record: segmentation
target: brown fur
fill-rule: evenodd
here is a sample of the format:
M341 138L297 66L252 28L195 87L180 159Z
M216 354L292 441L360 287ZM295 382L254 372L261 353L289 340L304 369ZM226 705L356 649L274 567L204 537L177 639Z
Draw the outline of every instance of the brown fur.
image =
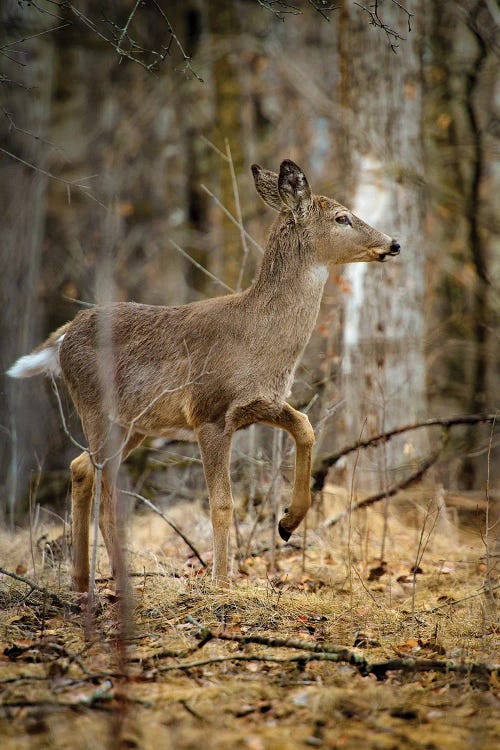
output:
M371 228L332 199L313 197L303 172L293 162L285 160L278 175L253 165L256 190L271 207L281 209L272 229L257 281L243 292L176 307L160 307L131 303L95 307L79 313L74 320L52 335L43 346L52 346L64 332L59 354L62 373L79 414L94 461L103 462L126 440L120 460L147 435L168 436L175 429L191 430L199 441L209 493L214 536L214 577L219 580L227 578L227 548L232 509L229 464L232 433L255 422L263 422L288 431L296 441L296 471L292 501L280 524L280 533L286 540L304 517L310 505L310 465L314 434L307 417L286 404L297 363L315 326L328 266L334 263L374 260L399 251L393 240ZM73 490L74 585L84 591L88 585L88 536L94 469L87 452L71 463ZM113 487L119 459L105 465L101 506L101 528L114 570L118 564L116 499ZM335 218L346 214L349 224L338 224Z

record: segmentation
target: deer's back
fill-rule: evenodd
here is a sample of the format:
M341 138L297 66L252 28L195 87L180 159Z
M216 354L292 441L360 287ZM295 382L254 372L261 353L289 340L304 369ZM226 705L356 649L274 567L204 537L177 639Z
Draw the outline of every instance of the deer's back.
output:
M60 351L61 370L81 418L94 409L127 425L145 411L137 423L142 431L153 434L163 434L166 427L195 429L200 423L222 421L231 405L243 404L263 395L268 399L283 388L281 369L263 361L260 351L263 347L262 337L245 308L243 294L227 296L176 307L154 306L131 303L97 306L79 313L66 332Z

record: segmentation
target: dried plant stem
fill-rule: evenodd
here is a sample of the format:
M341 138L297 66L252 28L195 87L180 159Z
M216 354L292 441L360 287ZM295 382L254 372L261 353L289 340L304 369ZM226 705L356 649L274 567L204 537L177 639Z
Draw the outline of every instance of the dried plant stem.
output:
M169 237L169 241L174 248L185 258L200 271L217 284L224 288L227 292L234 293L235 290L213 274L201 264L194 259L185 251L173 240Z
M168 518L160 509L149 500L143 496L135 492L121 490L121 493L139 500L161 517L182 539L185 543L188 546L204 568L206 568L207 564L202 557L194 545L175 523Z
M354 497L356 472L359 459L359 449L356 454L352 472L349 496L349 504L346 512L348 520L347 551L348 572L349 582L349 587L351 602L351 614L353 611L353 582L352 569L353 565L352 554L352 514ZM359 441L360 441L368 419L365 416L359 435Z
M383 505L383 524L381 544L380 555L380 562L383 563L385 556L385 548L388 530L389 506L389 497L387 493L388 489L388 473L387 450L387 444L384 440L381 447L382 449L382 474L383 490L385 494ZM383 385L380 381L379 386L381 391L382 405L382 432L385 432L386 418L386 400Z
M264 251L260 244L250 235L238 221L228 210L224 205L206 185L202 184L200 186L214 201L221 209L232 223L238 227L240 231L244 233L245 238L258 250L261 255Z
M428 503L420 532L415 561L413 568L411 607L412 626L414 629L416 624L415 607L416 585L416 578L424 555L437 522L439 516L440 510L438 507L436 511L430 528L425 539L424 538L428 520L431 512L432 501Z
M491 426L488 448L487 461L487 473L485 490L486 502L485 530L483 539L485 548L485 579L484 588L487 593L487 600L490 619L497 625L500 623L500 615L498 609L493 586L495 554L492 554L491 547L491 533L500 523L500 512L499 501L496 502L496 518L491 522L490 472L491 466L491 450L496 419L494 419ZM500 533L497 528L495 536L496 542L497 558L500 551Z
M29 527L30 549L34 575L37 579L35 555L34 551L33 528L35 524L33 516L33 493L36 497L41 478L41 465L38 461L38 471L37 471L35 487L33 489L30 485L29 494Z
M271 482L268 490L261 502L260 507L253 524L247 539L246 543L245 558L250 554L250 547L258 525L263 515L265 509L271 498L274 484L277 474L275 471L271 478ZM276 471L281 472L281 463Z
M91 619L94 606L96 572L97 562L97 542L99 530L99 524L100 506L102 487L102 465L95 466L95 478L93 518L93 542L91 550L88 603L86 623L87 635L89 634L91 625Z
M243 278L248 258L248 247L245 230L243 225L241 205L235 170L228 138L225 138L226 153L230 172L234 200L236 212L236 217L239 227L243 253L243 258L241 263L239 275L236 288L237 293L241 291Z

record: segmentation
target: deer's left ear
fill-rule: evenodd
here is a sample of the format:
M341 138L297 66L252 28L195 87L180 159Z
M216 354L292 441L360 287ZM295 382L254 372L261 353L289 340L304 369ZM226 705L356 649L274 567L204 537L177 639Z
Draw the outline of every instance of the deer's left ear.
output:
M282 209L282 205L278 189L278 174L265 169L254 163L251 167L257 192L267 205L278 211Z
M290 160L285 160L281 163L278 184L278 190L282 201L286 207L290 209L298 220L304 219L310 211L312 204L312 194L307 180L303 172L300 167Z

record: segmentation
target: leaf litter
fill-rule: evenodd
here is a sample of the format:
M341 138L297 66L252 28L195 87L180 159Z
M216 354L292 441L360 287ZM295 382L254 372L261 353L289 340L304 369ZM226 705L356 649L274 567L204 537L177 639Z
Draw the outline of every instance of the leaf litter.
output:
M457 528L454 538L434 532L417 571L414 567L420 529L394 507L384 561L377 559L382 523L381 513L371 508L354 519L350 542L341 524L331 529L320 523L308 531L305 550L289 544L280 547L275 571L270 569L266 526L245 559L236 560L232 586L224 590L213 588L207 571L198 568L175 533L146 514L133 519L127 545L134 597L133 628L126 644L119 648L119 609L103 549L99 548L99 595L92 630L86 633L83 608L69 590L69 561L50 567L30 552L28 532L2 533L3 568L37 582L36 590L11 577L0 575L0 733L4 750L41 748L126 748L288 750L310 747L360 749L498 747L500 743L499 629L488 620L484 599L484 547L479 532ZM210 529L207 514L189 504L178 504L173 510L205 559L209 560ZM385 665L381 672L367 670L362 665ZM47 527L47 537L56 537L61 530ZM472 669L472 665L487 665L488 669Z

